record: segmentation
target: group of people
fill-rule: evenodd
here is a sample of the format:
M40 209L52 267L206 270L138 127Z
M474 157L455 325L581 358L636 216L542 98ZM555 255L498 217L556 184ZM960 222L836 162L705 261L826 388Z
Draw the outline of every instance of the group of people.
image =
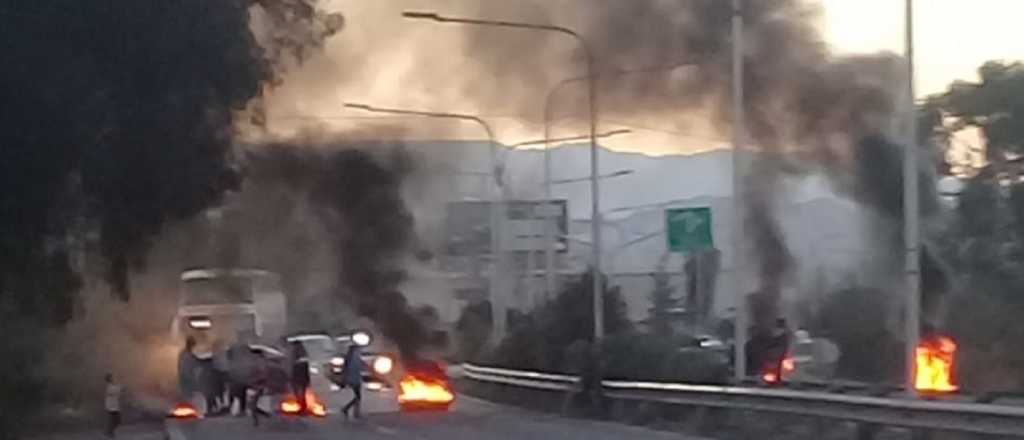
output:
M225 349L222 344L215 344L211 351L204 353L196 353L196 340L191 336L186 339L185 345L178 357L179 389L182 397L189 399L197 393L202 395L206 407L205 414L209 416L228 414L237 405L239 415L244 414L247 408L249 395L262 393L268 381L269 370L262 356L252 353L247 344L239 341ZM261 411L254 406L252 410Z
M197 393L203 396L206 407L205 414L209 416L223 415L232 412L232 408L237 405L236 415L245 415L247 409L265 416L265 412L256 405L260 398L272 386L272 382L286 382L300 407L300 412L306 413L308 408L308 391L311 381L309 356L302 342L296 341L290 343L288 357L290 371L280 371L286 376L277 381L271 379L274 373L263 356L252 351L246 342L238 341L225 350L217 344L210 353L195 354L196 340L189 336L178 358L179 388L182 397L189 399ZM347 349L340 385L352 389L353 397L343 408L343 413L346 417L353 416L358 418L360 414L362 383L362 371L366 367L361 357L361 344L353 344Z

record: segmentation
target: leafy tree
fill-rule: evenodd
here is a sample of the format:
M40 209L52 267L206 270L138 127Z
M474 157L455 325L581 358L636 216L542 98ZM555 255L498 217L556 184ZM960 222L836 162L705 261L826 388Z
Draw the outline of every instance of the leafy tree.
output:
M0 219L0 323L19 319L27 329L16 334L28 340L43 332L44 328L70 319L78 276L69 261L85 237L98 232L99 249L106 262L108 278L118 297L128 300L130 268L141 265L149 242L167 221L189 217L216 201L239 181L231 157L236 114L244 111L266 86L280 80L281 68L305 57L341 26L340 18L327 16L314 7L316 0L180 0L98 0L94 1L38 0L4 3L0 8L0 40L5 42L0 71ZM274 38L261 47L252 31L250 13L259 11ZM1 417L0 432L16 436L24 418ZM0 392L0 414L16 414L5 398L19 395ZM18 369L3 381L28 381L28 369ZM41 344L25 343L19 358L31 358ZM11 403L21 410L24 398Z
M980 82L959 81L952 84L946 92L929 98L922 106L921 119L922 132L931 135L948 149L951 145L952 134L964 128L971 127L979 128L985 139L984 155L990 165L995 165L1000 172L1005 172L1007 167L1019 168L1021 162L1016 158L1024 153L1024 63L991 61L978 68Z
M511 321L510 332L490 356L490 362L512 368L548 370L559 370L563 368L567 347L578 341L593 341L593 271L588 271L577 281L569 284L557 297L517 319ZM632 331L632 325L628 318L626 305L618 287L609 287L606 279L602 284L605 288L603 293L604 307L604 326L607 336Z
M1017 178L1022 174L1020 157L1024 152L1024 65L1020 62L993 62L979 67L979 82L955 82L945 93L929 98L923 108L922 126L931 128L927 133L947 148L952 148L952 135L959 130L970 127L977 128L984 137L984 146L968 154L983 154L986 161L981 167L962 170L967 177L951 222L938 241L955 274L955 288L947 303L946 330L952 332L960 342L959 378L964 386L975 389L1003 389L1024 386L1024 355L1013 347L1024 333L1024 326L1019 319L1024 310L1024 298L1019 293L1024 287L1024 189Z
M688 255L683 267L686 277L687 309L693 310L700 321L708 318L711 311L721 262L721 251L717 249L708 249Z
M674 290L670 283L670 276L663 269L653 274L654 286L650 293L651 306L648 312L648 317L646 321L648 332L655 336L662 337L667 337L673 334L672 318L670 313L671 309L677 306L677 300L673 296Z

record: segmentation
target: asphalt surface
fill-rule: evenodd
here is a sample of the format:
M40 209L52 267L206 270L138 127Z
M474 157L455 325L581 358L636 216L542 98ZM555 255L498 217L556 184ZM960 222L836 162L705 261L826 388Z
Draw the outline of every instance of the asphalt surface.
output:
M260 426L253 426L249 418L222 417L184 422L173 421L168 424L170 440L191 440L298 439L302 440L339 439L371 440L376 439L458 440L481 439L495 440L514 439L584 439L588 440L637 439L687 439L678 433L662 432L608 422L572 419L500 405L461 395L457 399L450 411L405 413L399 412L393 391L364 392L364 417L357 421L346 420L338 413L340 406L352 395L346 390L331 392L321 400L327 401L330 413L325 419L276 417L262 422Z

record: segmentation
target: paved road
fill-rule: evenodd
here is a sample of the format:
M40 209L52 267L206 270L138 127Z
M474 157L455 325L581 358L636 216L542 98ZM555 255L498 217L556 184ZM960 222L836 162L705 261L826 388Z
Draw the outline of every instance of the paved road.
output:
M258 427L253 427L247 418L218 418L178 424L171 440L291 440L352 439L357 440L396 439L435 440L576 439L595 440L642 439L686 439L679 434L660 432L613 423L570 419L498 405L461 395L449 413L400 413L391 393L366 393L366 415L362 421L345 421L337 413L337 403L347 400L348 392L343 391L328 398L334 413L323 419L284 419L279 417Z

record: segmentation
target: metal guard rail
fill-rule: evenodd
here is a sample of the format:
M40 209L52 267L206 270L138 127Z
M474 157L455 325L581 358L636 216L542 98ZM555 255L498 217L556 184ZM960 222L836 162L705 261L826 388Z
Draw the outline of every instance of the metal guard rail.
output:
M773 412L892 426L977 433L982 434L1019 436L1024 434L1024 407L1001 405L835 394L815 391L802 391L745 387L611 380L606 380L602 382L607 397L615 400L636 401ZM545 390L568 391L575 388L578 378L569 375L513 370L462 364L466 377L479 381Z
M468 378L484 382L498 383L515 386L556 391L567 391L574 388L578 381L577 377L559 374L512 370L489 367L481 367L466 363L462 364L463 374Z

